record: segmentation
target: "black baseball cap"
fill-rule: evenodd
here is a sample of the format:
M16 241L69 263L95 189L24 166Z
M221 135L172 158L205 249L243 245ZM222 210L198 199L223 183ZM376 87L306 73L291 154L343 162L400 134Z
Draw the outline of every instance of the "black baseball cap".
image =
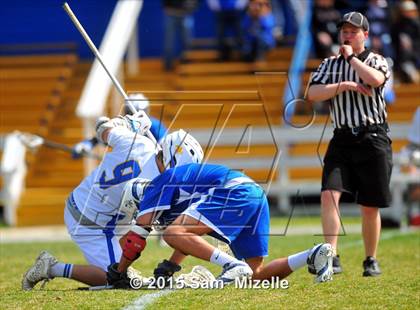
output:
M342 27L344 23L349 23L356 27L361 28L365 31L369 31L369 24L368 20L364 15L359 12L355 12L346 13L342 18L337 24L337 28L341 28Z

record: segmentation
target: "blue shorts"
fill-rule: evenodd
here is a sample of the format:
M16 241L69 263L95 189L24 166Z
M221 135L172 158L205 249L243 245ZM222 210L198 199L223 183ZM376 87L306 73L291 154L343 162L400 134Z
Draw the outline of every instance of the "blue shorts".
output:
M241 259L264 256L268 256L268 241L270 225L269 210L267 199L262 188L255 184L248 183L229 188L222 188L210 189L206 195L202 195L201 199L191 205L184 213L198 220L214 230L210 235L229 244L236 258Z

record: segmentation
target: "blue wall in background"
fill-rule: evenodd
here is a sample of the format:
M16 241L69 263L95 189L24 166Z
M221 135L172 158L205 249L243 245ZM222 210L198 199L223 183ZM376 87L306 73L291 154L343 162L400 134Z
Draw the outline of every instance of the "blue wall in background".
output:
M74 42L78 43L78 51L81 58L92 58L93 56L86 44L66 13L62 8L63 0L0 0L0 44ZM161 56L163 37L163 16L161 0L144 0L143 8L139 20L140 53L142 57L155 56ZM98 48L114 8L117 1L113 0L67 0L70 6ZM212 37L214 33L214 23L213 16L203 0L196 14L195 37ZM133 0L120 0L124 2Z

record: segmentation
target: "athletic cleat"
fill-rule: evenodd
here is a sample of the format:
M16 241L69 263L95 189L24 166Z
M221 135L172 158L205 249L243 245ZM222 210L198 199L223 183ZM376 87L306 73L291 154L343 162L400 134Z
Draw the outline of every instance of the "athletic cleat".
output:
M322 282L326 282L332 280L333 271L332 264L333 250L332 246L328 243L318 244L313 247L307 260L308 267L308 271L316 275L314 281L318 283Z
M316 271L314 267L308 264L308 272L315 275L316 273Z
M334 256L333 255L333 260L332 264L333 268L333 273L335 274L339 274L343 272L343 271L340 260L340 256L338 255Z
M249 266L249 265L244 262L240 261L235 261L237 262L228 263L223 266L223 270L221 274L215 279L220 280L222 280L224 284L229 284L233 283L236 279L248 278L249 279L252 277L253 273L252 269Z
M57 263L57 259L46 251L42 251L35 261L35 263L24 275L22 281L22 290L32 290L35 285L39 282L44 280L42 287L51 279L53 278L50 274L51 267Z
M363 260L363 266L364 270L363 275L364 277L371 276L379 276L381 273L378 262L374 257L368 256L364 262Z

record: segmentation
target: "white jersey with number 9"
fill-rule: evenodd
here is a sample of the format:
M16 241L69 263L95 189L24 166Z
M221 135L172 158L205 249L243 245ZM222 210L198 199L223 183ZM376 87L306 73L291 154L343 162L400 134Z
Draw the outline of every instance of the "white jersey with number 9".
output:
M128 214L123 214L119 208L120 199L126 182L132 179L141 177L142 178L152 179L160 174L155 161L156 149L154 143L146 137L139 135L134 139L135 134L127 129L122 127L116 127L111 130L108 139L108 145L112 147L112 151L106 154L100 165L88 176L87 176L73 192L73 198L75 203L82 214L98 225L104 227L108 225L123 224L130 224L132 217Z

